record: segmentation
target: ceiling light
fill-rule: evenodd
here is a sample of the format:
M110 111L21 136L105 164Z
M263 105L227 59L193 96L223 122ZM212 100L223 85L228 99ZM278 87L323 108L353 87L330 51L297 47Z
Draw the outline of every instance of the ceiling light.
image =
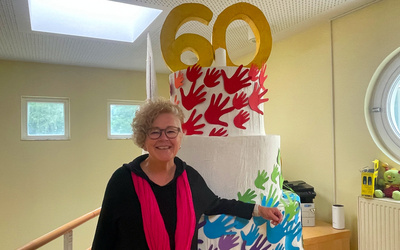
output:
M29 0L29 6L31 29L35 31L87 37L127 42L133 42L155 19L162 11L162 10L105 0L71 0L67 1L53 0Z

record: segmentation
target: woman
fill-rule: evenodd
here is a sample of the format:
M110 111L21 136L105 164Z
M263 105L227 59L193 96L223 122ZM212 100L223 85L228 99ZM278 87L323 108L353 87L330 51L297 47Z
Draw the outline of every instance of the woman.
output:
M132 123L133 131L133 139L136 145L147 151L149 154L142 155L115 171L107 186L95 235L92 249L179 249L197 249L197 224L202 214L211 215L226 214L249 219L254 215L261 216L276 225L282 221L282 213L276 208L268 208L233 200L221 199L210 190L199 173L176 156L180 148L183 135L181 126L184 120L184 116L180 108L169 101L161 100L149 101L140 107Z

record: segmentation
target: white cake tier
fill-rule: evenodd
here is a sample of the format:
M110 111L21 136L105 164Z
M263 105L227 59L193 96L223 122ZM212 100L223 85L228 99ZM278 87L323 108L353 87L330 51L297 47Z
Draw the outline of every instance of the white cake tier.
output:
M178 104L183 109L185 116L185 121L188 128L188 135L210 136L213 130L222 132L224 136L257 135L265 135L263 112L263 105L268 99L262 96L267 93L263 85L266 77L260 77L260 72L256 69L251 69L240 67L215 67L203 68L196 66L186 70L182 70L171 74L169 78L170 82L171 97L171 101ZM216 136L222 136L218 132ZM202 116L197 120L195 119L199 116Z
M280 136L276 135L266 135L264 136L250 136L218 137L184 136L182 143L182 147L178 153L179 157L197 170L203 177L212 191L217 195L224 198L233 199L238 199L238 191L243 196L247 191L257 195L251 200L258 204L262 204L261 200L264 195L267 203L268 198L275 199L276 203L282 196L282 191L280 187L281 169L280 165L277 161L280 148Z

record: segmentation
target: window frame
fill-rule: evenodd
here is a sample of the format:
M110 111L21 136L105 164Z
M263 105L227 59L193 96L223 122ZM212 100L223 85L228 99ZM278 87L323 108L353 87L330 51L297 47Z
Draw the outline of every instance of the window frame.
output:
M400 135L394 126L392 119L391 101L393 97L394 91L396 91L395 87L399 86L400 76L400 47L399 47L383 60L375 72L369 84L365 98L364 112L367 126L373 140L380 150L384 153L392 160L398 164L400 164Z
M65 97L50 97L28 96L22 96L21 99L21 140L34 140L38 141L57 140L70 140L70 102L69 98ZM64 103L64 135L28 135L28 103L30 102L37 102L60 103Z
M117 100L113 99L107 101L107 138L111 140L121 140L132 139L132 133L128 135L127 134L119 135L112 135L111 132L111 105L135 105L139 106L143 104L143 101L133 100Z

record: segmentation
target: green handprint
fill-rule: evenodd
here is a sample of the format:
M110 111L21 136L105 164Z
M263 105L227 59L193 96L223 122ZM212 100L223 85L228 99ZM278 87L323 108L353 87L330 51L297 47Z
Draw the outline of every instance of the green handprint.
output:
M261 201L261 205L263 206L270 207L274 207L277 201L278 197L276 194L277 190L278 189L274 189L273 193L272 190L273 186L271 184L269 191L268 196L265 196L262 192L260 195Z
M242 196L240 192L237 193L238 197L238 200L243 202L248 203L254 204L256 203L253 199L258 195L256 195L254 190L248 189Z
M271 184L270 189L268 195L268 196L267 200L271 203L270 205L272 206L276 204L278 197L276 194L277 190L278 189L274 189L273 193L272 190L273 186Z
M282 202L285 208L285 214L289 215L287 221L290 221L298 212L299 207L298 202L297 202L291 198L290 194L289 196L290 191L284 191L287 195L288 203L285 202L284 199L281 199L281 204Z
M265 190L265 187L263 185L268 181L269 177L267 177L267 173L264 169L260 174L260 170L258 170L258 175L254 183L255 183L255 186L260 189Z
M277 184L277 182L276 178L280 175L279 170L278 164L277 166L275 163L273 171L271 175L271 179L273 182L273 183Z
M283 187L284 179L282 175L282 173L280 173L280 189L284 188Z

